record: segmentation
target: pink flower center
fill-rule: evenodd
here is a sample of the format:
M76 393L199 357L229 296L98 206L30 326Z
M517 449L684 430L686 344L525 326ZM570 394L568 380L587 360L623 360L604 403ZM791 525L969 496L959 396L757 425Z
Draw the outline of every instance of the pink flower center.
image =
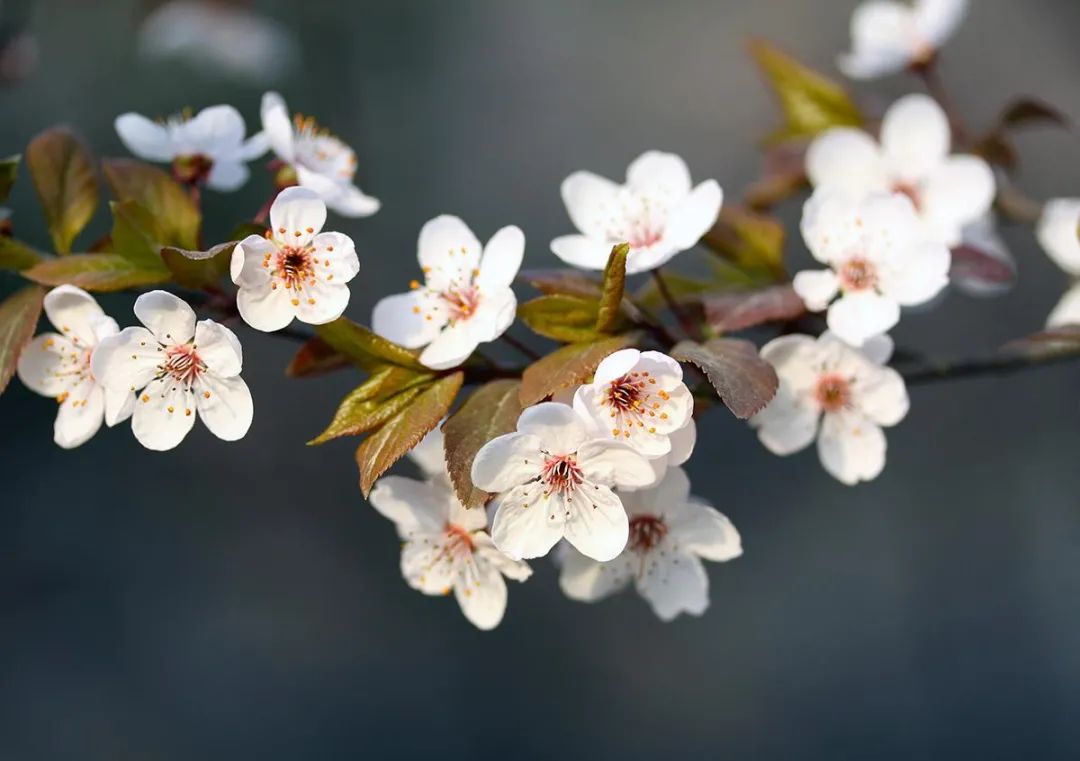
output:
M635 427L651 434L655 432L656 420L668 420L668 414L665 410L671 396L662 389L654 388L658 383L647 371L634 371L614 380L608 385L601 403L609 408L612 421L612 436L630 438Z
M289 246L285 246L278 250L276 261L276 276L282 279L287 289L292 290L299 290L305 281L311 281L314 277L315 264L311 247L300 248Z
M631 550L640 554L646 553L656 547L668 533L668 528L662 518L649 515L636 515L629 520L629 535L627 547Z
M467 530L460 526L451 523L447 523L444 530L445 545L447 554L451 556L466 555L471 554L474 550L474 544L470 534Z
M851 382L839 374L831 373L820 376L815 389L815 399L823 410L827 412L834 412L839 411L849 406L851 401Z
M448 307L451 321L468 319L475 313L480 301L480 295L479 288L471 284L461 288L452 288L442 293L441 297Z
M171 346L165 351L165 363L159 367L163 375L168 375L180 382L190 385L206 370L206 366L190 344Z
M878 279L876 267L868 260L858 257L854 257L843 264L837 273L842 288L846 291L860 291L875 288Z
M584 476L573 455L561 455L546 458L541 475L541 479L545 485L547 494L557 493L565 495L573 493L584 480Z

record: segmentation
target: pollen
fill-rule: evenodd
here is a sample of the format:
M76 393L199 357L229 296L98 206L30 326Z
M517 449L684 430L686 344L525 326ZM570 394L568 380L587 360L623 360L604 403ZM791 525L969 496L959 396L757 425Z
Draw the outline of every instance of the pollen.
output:
M185 416L189 416L192 414L192 410L188 408L189 409L185 409Z
M314 232L313 228L312 227L308 227L307 229L306 227L306 232L310 234Z
M295 299L295 298L291 300L292 305L295 306L299 306L299 299Z
M148 395L144 394L141 398L141 399L143 403L147 403L150 401L150 397Z
M411 311L415 314L420 314L421 310L419 306L414 306Z
M332 252L334 251L334 247L331 245L329 246L327 246L326 249L328 252Z
M167 411L171 414L175 411L174 407L170 405L170 406L167 407Z
M211 395L211 391L204 391L202 396L206 399L209 399Z
M56 397L57 404L63 404L67 400L69 396L69 392L64 392Z

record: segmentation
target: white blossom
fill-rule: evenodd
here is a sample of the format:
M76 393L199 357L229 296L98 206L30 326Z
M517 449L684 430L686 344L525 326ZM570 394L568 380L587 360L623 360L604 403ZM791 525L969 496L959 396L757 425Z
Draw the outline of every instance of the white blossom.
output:
M926 237L952 247L961 241L963 228L989 212L995 193L995 180L989 165L981 158L970 155L950 155L951 133L946 114L933 99L920 93L899 98L886 112L881 127L880 144L864 131L853 128L833 128L819 136L809 147L806 158L807 173L815 188L838 189L856 197L879 191L901 193L910 199L922 223Z
M254 328L269 332L284 328L295 318L310 324L323 324L339 318L349 303L350 293L347 284L359 272L359 263L352 239L342 233L321 231L327 216L326 204L312 191L302 187L289 187L279 192L270 209L270 237L251 235L238 243L232 253L231 278L238 287L237 306L243 319Z
M682 368L677 361L657 351L641 351L631 348L618 351L608 356L598 365L591 383L580 386L573 397L574 410L591 422L600 435L624 442L648 458L664 457L672 451L671 435L685 427L692 419L693 397L683 380Z
M926 303L947 285L951 258L949 249L939 242L927 239L918 223L910 199L900 194L874 194L859 200L845 193L823 189L815 192L805 205L801 225L803 237L813 257L830 268L798 272L792 286L812 312L828 309L827 326L841 338L854 346L861 346L866 340L889 331L899 320L901 307Z
M608 439L590 437L587 424L567 405L547 402L523 410L515 432L497 437L483 446L475 457L471 471L472 481L477 487L496 494L492 536L497 547L515 560L545 555L563 537L582 553L597 560L611 560L625 548L628 534L628 520L620 498L611 487L639 488L652 482L653 473L646 460L626 444Z
M552 251L567 264L585 269L603 270L614 244L630 243L631 248L625 269L631 274L652 270L662 265L677 254L694 246L715 223L722 203L722 191L716 180L707 180L693 188L688 167L681 157L674 154L650 151L637 158L628 168L626 183L622 186L590 172L578 171L566 178L561 187L561 194L571 220L580 233L556 238L551 245Z
M911 3L888 0L867 0L856 8L851 20L852 51L839 57L838 66L848 76L854 79L871 79L897 72L907 67L929 63L944 43L954 32L967 13L968 0L915 0Z
M884 366L892 352L892 341L885 335L869 341L861 351L852 348L828 332L817 339L803 335L788 335L772 340L761 349L761 356L774 366L780 381L778 392L768 406L750 420L762 443L774 454L787 455L805 448L816 438L819 457L826 471L847 485L875 479L885 466L886 442L882 427L895 425L907 415L909 402L904 381L895 370Z
M268 92L263 97L261 110L262 124L270 146L280 160L294 169L299 184L316 192L331 210L347 217L365 217L376 213L381 206L378 200L363 193L354 183L357 161L355 152L338 138L316 124L315 119L297 114L291 120L285 101L277 92Z
M1052 328L1067 325L1080 325L1080 282L1073 285L1063 296L1048 317L1047 326Z
M135 113L125 113L115 119L115 128L122 142L133 154L147 161L172 163L174 174L182 181L205 182L208 187L221 191L235 191L245 184L250 175L247 163L263 155L269 148L265 135L261 132L245 139L246 129L243 117L230 104L207 107L188 119L186 115L174 116L162 121L155 121Z
M532 574L527 563L512 559L497 549L486 529L486 514L483 508L466 509L455 496L441 460L443 438L436 428L420 445L421 451L410 453L429 477L424 482L397 476L384 476L376 484L368 499L380 513L394 522L402 540L401 571L409 586L429 595L447 595L452 590L465 617L478 628L486 630L496 627L503 617L507 602L507 589L503 576L522 582ZM435 446L441 459L435 461Z
M63 285L51 290L44 298L44 312L56 331L39 334L22 351L17 366L17 373L22 383L37 394L55 398L59 406L54 426L54 442L64 448L74 448L89 440L99 429L103 420L111 427L132 415L134 396L129 389L106 390L91 369L91 360L102 340L119 333L117 323L106 315L91 295L74 286Z
M1044 206L1036 228L1036 233L1039 243L1050 258L1064 271L1075 276L1080 276L1080 198L1059 198L1048 201Z
M682 613L701 615L709 606L708 579L702 560L722 562L742 555L741 537L728 519L706 503L690 495L690 482L682 468L670 468L657 487L622 495L623 502L629 515L629 539L623 552L612 561L598 562L570 548L564 556L559 585L569 598L585 602L594 602L621 590L632 582L640 595L648 601L659 618L668 622Z
M495 340L509 328L516 314L517 301L511 286L522 261L525 243L523 232L516 226L502 227L483 248L470 229L456 216L442 215L427 222L420 231L417 256L426 281L422 284L414 279L411 292L385 297L375 305L371 328L380 335L410 349L426 347L419 358L424 365L436 369L455 367L465 361L480 344Z
M240 376L242 360L241 344L231 330L209 319L196 322L196 315L187 303L168 292L158 290L139 295L134 306L134 313L144 327L129 327L101 341L92 358L93 374L108 392L137 394L132 417L133 432L137 440L148 449L163 451L176 447L192 428L197 415L216 437L229 441L238 440L246 434L252 421L253 407L249 389Z

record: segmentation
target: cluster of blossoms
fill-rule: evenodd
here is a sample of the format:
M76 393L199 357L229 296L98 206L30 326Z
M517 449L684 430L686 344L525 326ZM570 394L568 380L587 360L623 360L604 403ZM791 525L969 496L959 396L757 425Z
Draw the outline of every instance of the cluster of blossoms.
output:
M741 555L741 538L729 520L692 492L685 469L697 439L694 395L678 360L692 361L771 453L789 456L815 443L823 469L840 483L853 485L879 477L887 461L885 433L908 414L909 398L903 376L888 365L902 308L931 305L956 278L955 259L974 247L1012 268L995 227L996 178L987 160L952 148L968 148L937 100L916 93L899 99L885 113L876 136L847 125L817 131L800 168L813 191L802 207L800 231L810 255L823 266L798 272L789 285L771 282L755 309L792 299L796 306L738 326L694 325L659 269L723 225L721 186L712 178L695 185L685 162L675 154L648 150L629 164L624 185L587 171L572 172L560 186L569 219L578 232L551 240L550 252L573 268L604 272L603 281L563 272L572 289L554 294L573 316L566 348L656 344L661 351L610 347L568 363L576 369L530 398L515 393L511 415L453 467L450 438L435 420L451 413L452 397L438 410L420 409L410 430L411 401L446 385L514 380L557 370L543 359L512 373L477 350L505 335L523 311L513 288L525 255L525 235L518 226L502 226L483 244L461 218L441 214L422 226L416 247L421 278L374 305L370 330L348 324L363 357L352 356L321 332L305 348L354 360L372 374L338 409L347 418L330 437L405 427L408 446L361 477L375 509L394 523L402 542L401 571L408 585L428 595L454 594L466 619L483 630L498 626L507 607L507 578L525 582L533 573L526 561L552 554L568 598L595 602L632 584L662 620L703 613L710 602L704 560L723 562ZM261 101L262 131L249 137L241 114L224 104L158 122L130 112L115 120L120 140L141 159L170 164L173 178L198 198L200 187L234 191L249 179L248 163L271 151L275 193L257 220L262 231L226 245L235 299L223 308L217 283L205 287L223 320L237 317L256 331L279 332L295 321L324 327L343 318L361 262L349 235L323 231L329 211L353 218L374 214L381 204L355 186L356 152L309 117L290 115L281 96L268 92ZM45 294L42 308L55 329L23 343L16 370L25 386L60 403L53 436L61 448L79 447L101 428L131 419L134 436L147 449L168 451L184 439L198 417L221 440L244 438L253 421L253 399L242 377L242 348L234 332L159 289L138 295L133 311L141 325L120 329L88 292L66 283ZM967 11L963 0L919 0L912 5L876 0L859 7L852 20L852 49L838 64L852 78L877 77L907 68L925 72ZM1080 280L1080 199L1055 199L1042 208L1036 235L1052 260ZM653 272L658 292L686 334L683 342L625 288L628 276ZM1049 316L1050 328L1080 324L1080 284L1074 284ZM783 327L762 348L715 334L771 322ZM787 329L803 309L824 314L827 329L815 337ZM751 384L769 387L740 415L725 393ZM423 473L419 480L384 473L406 451ZM489 497L486 508L470 503L476 490ZM710 355L715 340L729 352ZM726 371L740 383L717 382Z

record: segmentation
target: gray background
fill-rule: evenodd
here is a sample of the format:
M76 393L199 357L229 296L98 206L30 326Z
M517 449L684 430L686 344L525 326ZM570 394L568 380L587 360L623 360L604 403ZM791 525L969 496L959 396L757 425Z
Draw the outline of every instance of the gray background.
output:
M246 440L226 445L198 426L180 448L164 456L140 449L126 427L104 432L74 453L51 443L53 404L14 384L0 401L0 464L0 757L16 759L453 758L1075 758L1079 752L1080 516L1080 368L1065 365L1015 376L917 387L910 416L889 434L889 467L872 484L847 489L825 476L812 452L778 460L724 410L710 412L689 470L697 492L710 498L743 532L745 557L711 569L712 607L705 617L662 625L633 594L590 607L561 599L550 563L538 560L533 582L512 588L507 618L495 633L477 633L448 600L424 598L403 585L393 528L361 500L350 441L306 449L355 377L291 381L281 375L294 345L240 328L257 417ZM358 148L361 185L385 204L371 220L332 222L355 239L363 264L348 315L366 321L376 297L401 290L414 271L415 235L438 212L461 214L482 238L512 222L527 232L529 266L552 266L546 243L571 229L556 189L563 176L584 167L618 178L639 151L659 147L685 156L697 178L717 177L732 198L759 170L753 141L778 118L743 50L745 35L767 35L826 71L846 44L851 2L352 2L259 3L300 36L303 68L278 85L294 109L312 113ZM102 156L123 154L110 122L126 109L152 114L231 101L255 124L261 90L134 58L135 2L35 2L29 22L41 45L41 66L27 81L1 91L0 154L20 151L38 128L72 122ZM985 126L1009 95L1034 92L1080 118L1076 2L975 0L972 16L946 51L943 71L970 122ZM1021 285L1000 300L973 300L954 293L933 313L909 315L895 334L899 342L941 357L981 352L1038 327L1066 284L1023 228L1004 232L1020 263ZM1042 129L1024 135L1022 185L1036 196L1080 194L1080 149L1068 133ZM211 238L260 207L269 187L261 172L241 193L207 196ZM40 215L25 182L13 200L20 233L44 245ZM873 109L918 85L899 76L855 91ZM124 323L131 323L129 296L113 296L105 304ZM788 253L796 267L808 258L796 240Z

